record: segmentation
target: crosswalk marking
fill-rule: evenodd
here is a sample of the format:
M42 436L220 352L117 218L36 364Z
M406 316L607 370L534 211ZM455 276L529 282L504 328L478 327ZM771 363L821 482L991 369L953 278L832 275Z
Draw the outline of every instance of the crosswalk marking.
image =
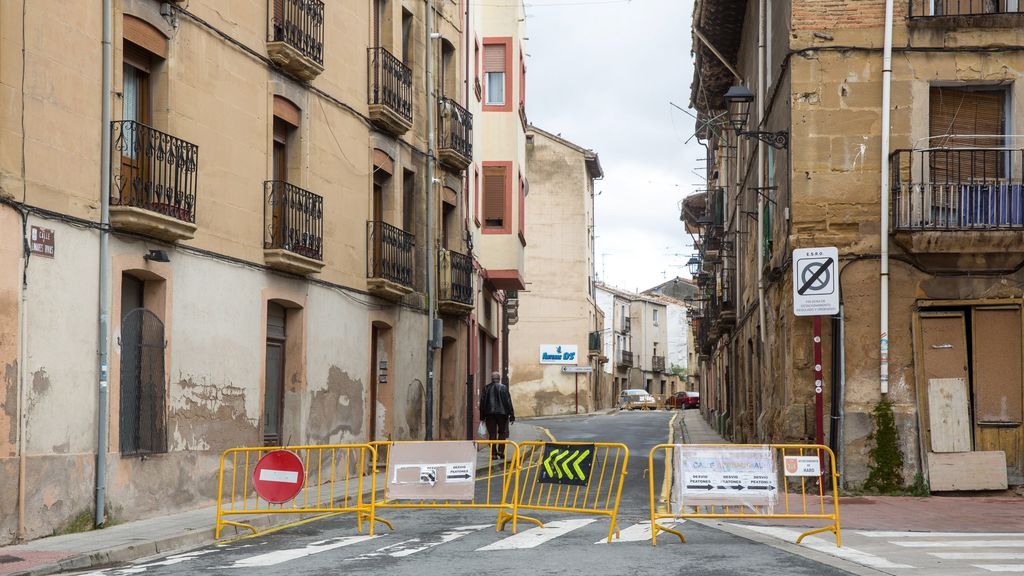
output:
M1007 547L1024 547L1024 540L944 540L942 541L893 541L892 544L903 547L926 548L984 548Z
M1024 565L972 565L977 568L981 568L993 572L1020 573L1024 573Z
M652 532L649 520L648 521L636 524L620 531L620 537L612 540L612 543L621 542L626 542L649 541L652 537ZM682 521L660 522L659 524L664 527L671 528L682 523ZM604 544L608 543L606 538L601 540L594 543L596 544Z
M914 566L892 562L884 558L845 546L840 548L836 547L833 542L814 536L803 538L802 545L808 548L857 563L866 566L879 569L905 569L914 568ZM742 528L791 542L795 542L796 538L800 535L800 531L777 527L730 524L730 526Z
M222 568L235 568L271 566L312 555L355 544L380 537L379 535L364 535L345 537L315 542L301 548L279 550L243 559L236 560L233 564Z
M172 555L168 556L162 560L140 564L122 568L112 569L90 572L81 576L124 576L146 572L150 567L165 566L170 566L191 560L200 556L214 552L216 550L198 550L190 552Z
M954 538L965 537L969 538L992 537L1020 537L1024 534L1013 532L935 532L893 531L856 531L855 533L866 537L875 538Z
M344 560L348 562L364 561L387 555L398 558L405 557L447 543L485 528L494 528L492 524L459 527L448 531L442 532L436 540L425 542L420 538L414 538L384 547L372 552L367 553Z
M1005 553L1001 552L931 552L930 555L943 559L954 560L1024 560L1024 553L1016 552Z
M572 519L566 520L547 522L543 528L539 527L533 528L508 537L486 546L476 549L480 551L506 550L534 548L548 541L594 522L597 519Z

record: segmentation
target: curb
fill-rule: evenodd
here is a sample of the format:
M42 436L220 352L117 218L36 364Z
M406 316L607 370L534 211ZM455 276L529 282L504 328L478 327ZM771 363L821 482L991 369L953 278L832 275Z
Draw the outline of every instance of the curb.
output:
M102 568L146 558L185 552L189 550L219 543L214 537L212 517L209 528L193 530L135 544L123 545L98 551L75 554L57 561L10 573L2 573L8 576L46 576L58 573ZM329 513L299 518L270 514L253 516L249 522L259 530L281 526L300 520L333 515ZM477 461L476 471L485 470L489 463ZM543 427L534 426L542 431ZM274 522L275 518L282 522Z

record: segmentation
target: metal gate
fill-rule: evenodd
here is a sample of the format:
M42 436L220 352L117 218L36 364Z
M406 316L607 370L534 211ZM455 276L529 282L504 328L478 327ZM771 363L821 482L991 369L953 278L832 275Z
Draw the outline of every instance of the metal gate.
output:
M163 323L154 313L144 308L137 308L124 315L121 323L120 406L120 450L122 454L136 454L166 452L164 351L166 347Z

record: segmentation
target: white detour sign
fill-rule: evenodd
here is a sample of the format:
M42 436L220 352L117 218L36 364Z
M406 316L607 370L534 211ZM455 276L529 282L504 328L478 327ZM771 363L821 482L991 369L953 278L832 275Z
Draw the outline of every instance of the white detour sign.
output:
M794 315L799 316L831 316L839 313L839 288L838 249L834 247L798 249L793 251L793 281Z
M772 452L769 446L739 448L677 445L674 453L673 511L678 513L682 506L773 506L777 498L776 472Z
M388 461L387 480L387 495L389 499L404 500L474 500L476 449L474 441L459 442L397 442L391 445Z

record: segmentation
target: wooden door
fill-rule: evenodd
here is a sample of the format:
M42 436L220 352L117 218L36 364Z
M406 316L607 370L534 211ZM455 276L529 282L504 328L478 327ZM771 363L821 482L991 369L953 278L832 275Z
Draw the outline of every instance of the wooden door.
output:
M1022 338L1021 309L1017 306L979 307L973 309L972 395L975 442L977 450L1005 452L1009 484L1019 484L1024 478L1024 437L1022 423L1024 408L1024 389L1022 367Z
M966 334L965 313L960 311L948 312L922 312L920 319L920 360L922 364L923 381L919 383L918 390L919 409L922 413L920 421L926 437L924 445L929 452L935 451L935 446L941 447L948 444L945 439L956 434L956 430L933 430L931 425L932 409L929 403L929 386L934 381L956 378L968 383L968 355ZM962 446L961 442L952 442L958 446ZM967 450L971 450L968 442Z

